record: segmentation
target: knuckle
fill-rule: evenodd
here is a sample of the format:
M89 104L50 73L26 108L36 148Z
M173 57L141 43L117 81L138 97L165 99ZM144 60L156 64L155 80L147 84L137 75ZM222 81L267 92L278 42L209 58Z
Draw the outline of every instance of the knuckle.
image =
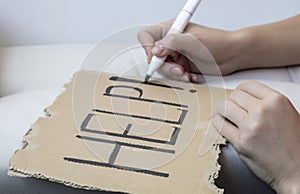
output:
M137 37L138 40L142 46L153 46L154 44L154 39L148 37L151 36L146 30L142 30L138 32Z
M244 86L247 86L256 82L257 81L252 80L249 80L245 81L238 85L236 89L241 90L244 88L246 87Z
M145 42L143 35L144 37L144 32L140 31L139 31L137 36L138 40L141 44L144 44L144 40Z
M289 100L287 97L278 92L275 92L271 94L263 100L263 103L260 108L261 110L261 111L260 115L263 116L265 114L273 112L277 110L279 108L277 107L282 107L289 104L290 101Z
M165 46L171 49L175 50L176 49L177 41L177 37L179 37L175 34L170 34L166 36L162 41L163 44L164 42L164 46Z
M170 49L178 52L185 55L187 48L191 46L188 41L187 42L184 36L186 35L180 34L170 34L166 36L162 41L163 46L164 46Z
M284 104L288 102L288 98L285 96L277 92L275 92L269 97L270 99L270 104Z
M249 137L253 137L256 136L263 130L264 126L264 122L263 122L259 119L260 120L255 120L251 122L251 125L250 123L248 127L249 129L249 133L251 133L251 136Z
M137 36L139 40L142 38L145 33L145 30L144 29L139 31Z
M255 135L252 133L246 132L248 133L245 133L241 134L241 135L236 147L238 153L245 155L251 151L250 149L253 144L253 140L255 139Z

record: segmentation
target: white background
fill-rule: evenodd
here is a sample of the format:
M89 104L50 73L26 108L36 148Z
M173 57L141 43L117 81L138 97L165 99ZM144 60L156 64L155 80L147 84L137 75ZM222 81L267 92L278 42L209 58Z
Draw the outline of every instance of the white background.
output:
M184 0L81 0L0 0L0 46L52 44L94 43L113 32L120 29L137 25L152 24L175 17L186 1ZM208 0L203 0L192 21L212 27L230 30L238 29L247 26L270 22L286 18L300 13L300 0Z

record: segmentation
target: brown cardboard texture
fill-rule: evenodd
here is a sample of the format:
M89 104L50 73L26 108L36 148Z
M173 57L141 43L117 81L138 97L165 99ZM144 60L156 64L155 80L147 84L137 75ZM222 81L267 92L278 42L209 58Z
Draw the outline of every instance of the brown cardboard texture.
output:
M225 98L228 91L221 89L180 82L161 80L152 80L148 83L144 83L141 78L120 76L103 73L85 71L81 71L75 74L71 83L67 84L65 92L57 97L53 105L48 108L49 118L39 118L29 131L24 137L24 147L16 152L10 161L10 165L8 174L14 176L42 178L61 183L69 186L93 190L119 191L127 193L223 193L223 189L218 189L214 184L214 180L218 175L220 167L217 162L218 156L220 152L219 145L226 142L211 126L209 121L211 113Z

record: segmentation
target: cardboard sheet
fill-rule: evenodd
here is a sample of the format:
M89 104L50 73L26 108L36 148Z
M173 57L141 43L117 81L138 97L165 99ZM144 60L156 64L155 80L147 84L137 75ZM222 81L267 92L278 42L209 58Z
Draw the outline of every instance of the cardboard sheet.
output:
M179 82L162 80L153 80L149 83L144 83L141 78L121 76L95 72L81 71L75 74L71 83L67 84L65 92L58 97L51 107L46 110L50 115L46 118L39 118L24 137L24 147L16 152L10 161L10 165L8 174L13 176L32 177L46 179L74 187L95 190L118 191L129 193L223 193L223 189L218 189L214 184L214 180L218 175L220 167L217 162L218 156L220 152L219 145L226 142L209 124L211 112L226 98L227 90Z

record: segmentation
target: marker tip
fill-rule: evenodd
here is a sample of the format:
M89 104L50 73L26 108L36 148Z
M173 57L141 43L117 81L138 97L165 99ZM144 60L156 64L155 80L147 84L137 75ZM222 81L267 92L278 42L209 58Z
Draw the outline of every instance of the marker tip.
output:
M145 79L146 84L149 80L151 76L147 74L145 78Z

